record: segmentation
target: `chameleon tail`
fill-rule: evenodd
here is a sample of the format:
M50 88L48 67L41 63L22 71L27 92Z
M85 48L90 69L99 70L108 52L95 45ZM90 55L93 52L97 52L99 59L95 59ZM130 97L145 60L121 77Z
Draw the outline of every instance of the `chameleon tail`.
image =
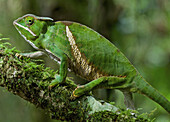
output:
M151 99L156 102L160 105L169 113L170 113L170 101L169 101L154 88L148 83L146 82L142 76L138 75L134 80L134 82L135 86L133 87L137 88L137 92L145 95Z

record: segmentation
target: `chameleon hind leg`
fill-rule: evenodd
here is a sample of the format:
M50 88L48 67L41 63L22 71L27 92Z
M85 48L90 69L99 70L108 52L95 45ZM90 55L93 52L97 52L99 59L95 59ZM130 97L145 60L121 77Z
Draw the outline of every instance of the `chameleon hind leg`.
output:
M106 88L110 89L119 88L124 88L124 84L126 84L126 78L122 77L108 76L110 77L106 76L108 77L102 77L92 81L84 85L79 86L73 91L73 95L74 97L78 97L82 95L87 92L91 91L92 89L101 88ZM135 109L134 104L132 98L132 92L131 94L128 90L124 89L126 90L122 90L122 91L124 95L124 102L127 108L134 109Z
M90 82L84 85L79 86L73 91L73 95L74 97L78 97L82 95L87 92L91 91L92 89L101 88L107 88L112 89L117 87L115 86L121 86L118 84L121 84L126 81L125 78L121 77L111 76L103 76L105 77L101 77Z

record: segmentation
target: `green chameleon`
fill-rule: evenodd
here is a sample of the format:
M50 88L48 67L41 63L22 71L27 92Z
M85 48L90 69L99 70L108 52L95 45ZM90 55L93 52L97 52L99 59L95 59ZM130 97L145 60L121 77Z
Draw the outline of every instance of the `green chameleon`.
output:
M118 89L122 91L125 95L126 100L125 103L129 108L133 108L133 104L131 101L132 97L132 93L137 92L143 94L147 96L160 105L167 111L170 113L170 102L155 89L144 80L144 79L130 62L119 49L110 42L105 38L98 33L91 29L85 26L78 23L66 21L60 21L54 22L52 18L46 17L39 17L31 14L27 14L13 22L14 25L23 38L36 49L39 51L25 54L25 56L32 57L37 57L45 53L60 64L59 75L56 75L54 80L50 83L49 87L50 89L60 83L64 83L67 75L68 70L70 70L85 80L90 81L87 84L79 86L74 90L73 95L74 97L78 97L91 90L100 87L110 89Z

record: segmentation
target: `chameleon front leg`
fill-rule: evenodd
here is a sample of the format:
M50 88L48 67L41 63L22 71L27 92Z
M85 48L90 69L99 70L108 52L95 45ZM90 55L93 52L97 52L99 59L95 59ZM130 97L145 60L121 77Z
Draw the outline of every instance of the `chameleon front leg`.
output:
M105 77L101 77L90 82L84 85L79 86L73 91L73 95L74 97L78 97L82 95L86 92L91 91L91 90L99 87L100 88L108 88L112 89L116 87L117 85L115 86L113 85L121 83L126 81L126 78L122 77L110 76L103 76Z
M56 74L55 77L55 79L50 83L49 88L50 89L53 87L57 86L56 85L65 81L67 75L68 63L68 59L66 55L60 50L58 49L57 57L58 56L60 58L61 62L59 73L59 75ZM20 53L16 55L19 56L25 56L31 58L38 58L47 54L43 53L45 52L39 51L34 51L36 52L24 53Z
M55 75L55 79L50 83L49 88L50 89L53 87L57 86L56 85L65 81L67 74L68 69L67 71L68 67L68 59L66 55L62 55L61 59L60 57L61 62L59 71L59 75L57 74Z
M17 54L17 56L21 56L19 55L31 58L38 58L47 54L43 53L45 52L39 51L34 51L36 52L25 53L21 53Z

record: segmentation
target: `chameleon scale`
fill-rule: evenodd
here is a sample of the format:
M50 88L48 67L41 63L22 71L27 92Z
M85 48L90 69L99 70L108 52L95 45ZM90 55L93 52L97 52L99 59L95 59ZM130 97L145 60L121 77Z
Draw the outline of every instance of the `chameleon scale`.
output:
M66 21L61 21L53 22L53 19L46 17L39 17L31 14L27 14L17 19L13 23L16 28L23 37L29 43L36 49L45 53L51 57L55 60L61 62L60 65L59 73L49 86L51 88L55 86L60 83L64 82L67 75L68 68L72 70L77 75L89 81L87 84L80 86L74 90L73 94L76 98L91 90L99 87L113 89L119 89L129 94L136 92L143 94L147 96L156 102L160 105L167 111L170 113L170 102L156 90L146 82L142 76L138 72L135 68L118 48L116 47L110 42L105 38L98 33L91 29L86 26L82 25L78 23ZM131 101L130 96L129 99L129 104ZM132 95L127 95L128 96Z

